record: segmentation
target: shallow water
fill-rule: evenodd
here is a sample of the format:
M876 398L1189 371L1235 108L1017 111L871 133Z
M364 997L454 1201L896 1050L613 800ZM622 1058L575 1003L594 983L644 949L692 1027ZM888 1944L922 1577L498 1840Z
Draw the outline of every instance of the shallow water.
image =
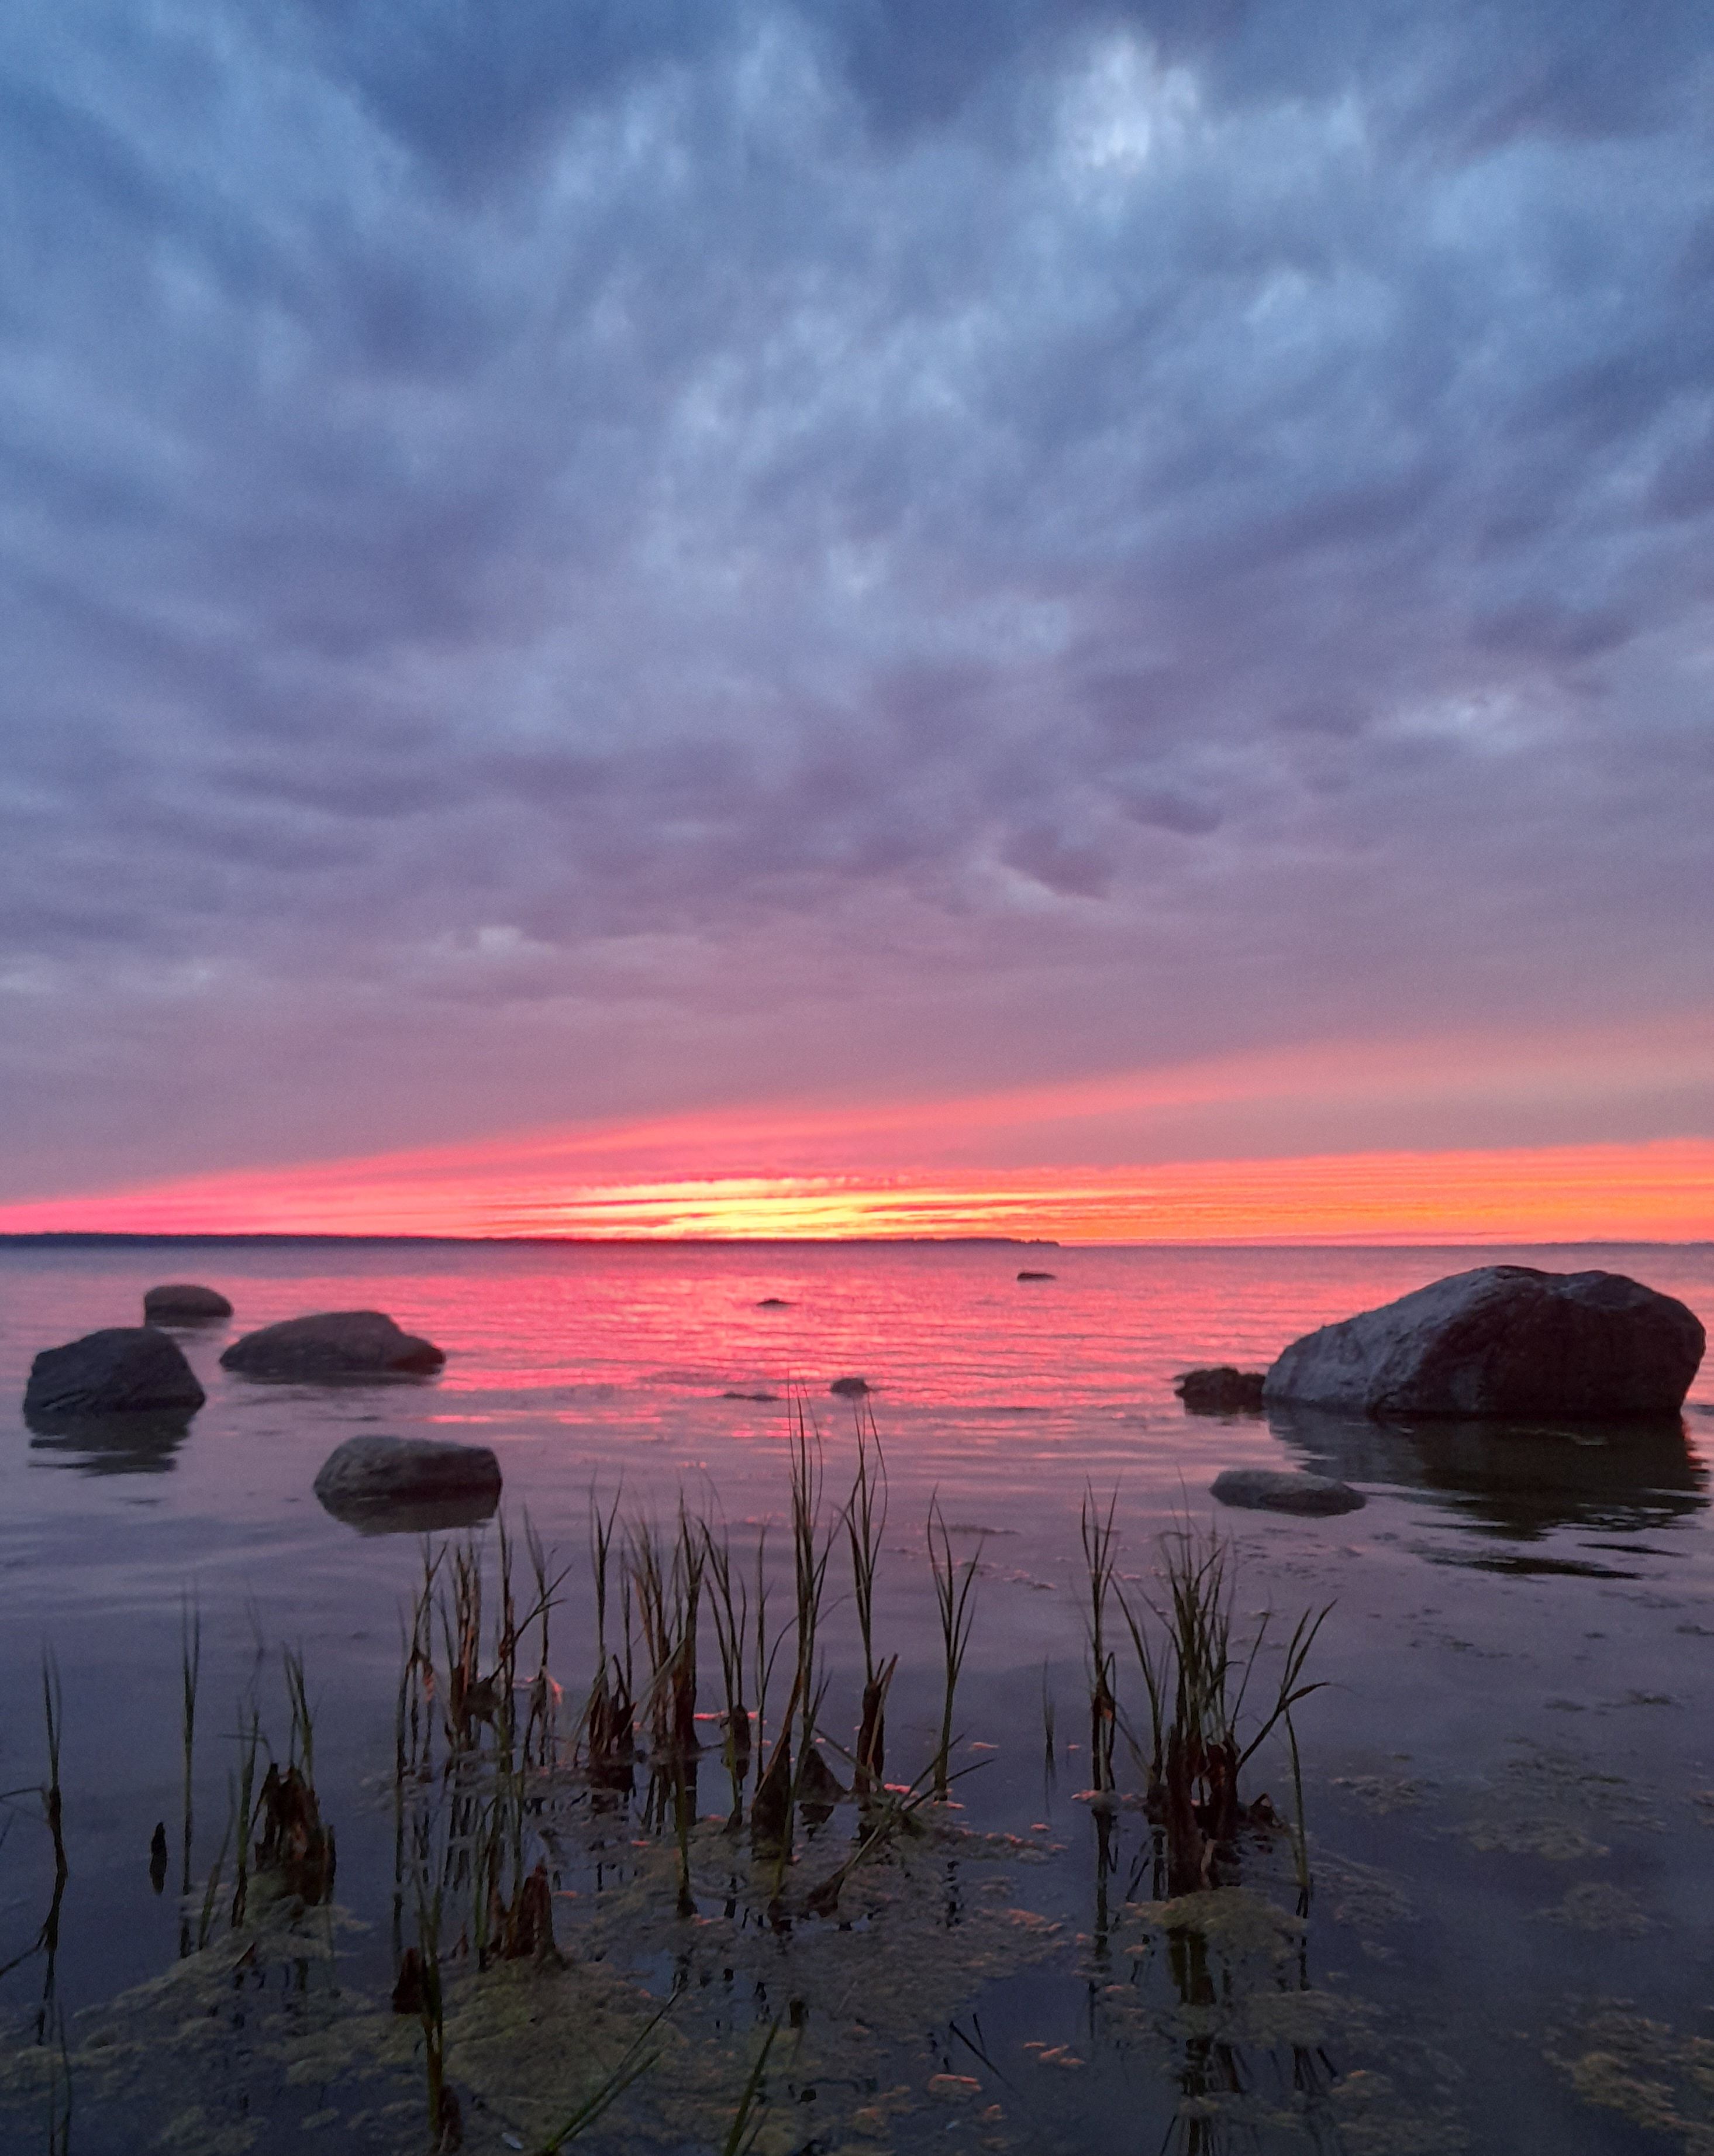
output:
M500 1455L507 1507L574 1561L553 1659L569 1696L588 1683L590 1594L583 1558L592 1489L665 1517L683 1492L747 1544L764 1520L784 1542L787 1424L782 1403L721 1396L804 1389L825 1432L829 1497L844 1496L853 1418L829 1382L862 1374L887 1452L890 1510L878 1629L903 1659L890 1712L890 1770L908 1779L932 1749L936 1637L922 1521L936 1490L961 1553L980 1553L978 1618L960 1706L962 1827L1026 1837L1005 1892L1062 1928L1050 1947L968 1948L974 2007L926 1995L924 2026L887 2038L898 2101L857 2128L793 2124L780 2148L859 2146L1331 2147L1614 2149L1706 2146L1714 1907L1713 1576L1704 1454L1714 1423L1714 1370L1698 1377L1679 1436L1607 1443L1579 1431L1391 1430L1301 1417L1187 1418L1170 1392L1174 1372L1203 1361L1260 1367L1297 1333L1476 1262L1607 1266L1678 1295L1714 1322L1714 1250L1152 1251L994 1246L303 1247L0 1252L0 1788L41 1780L40 1650L52 1647L64 1686L66 1886L52 1974L56 2004L73 2015L176 1961L182 1609L193 1597L203 1630L196 1876L220 1838L239 1698L252 1685L280 1728L279 1645L301 1646L317 1702L318 1785L340 1835L339 1902L379 1928L343 1942L337 1966L372 1989L388 1964L393 1722L400 1609L421 1561L413 1537L362 1536L321 1511L310 1483L331 1445L359 1428L479 1439ZM1197 2000L1173 1992L1121 1903L1147 1891L1141 1814L1120 1815L1102 1866L1075 1745L1085 1712L1078 1526L1083 1491L1117 1491L1124 1576L1146 1582L1163 1527L1208 1516L1213 1475L1239 1465L1307 1465L1345 1476L1366 1493L1365 1510L1325 1521L1222 1513L1241 1558L1240 1610L1333 1606L1311 1671L1328 1682L1298 1715L1316 1887L1300 1958L1321 2017L1315 2045L1240 2046L1234 2093L1193 2056ZM31 1435L16 1409L33 1353L104 1324L135 1322L146 1285L187 1276L223 1287L238 1307L232 1327L180 1336L210 1395L183 1436L90 1447ZM219 1372L218 1353L235 1332L310 1309L378 1306L449 1351L439 1381L333 1389L254 1385ZM26 2036L39 2015L46 1957L28 1952L53 1886L49 1842L29 1794L10 1799L0 1868L0 2005ZM854 1711L849 1601L830 1617L834 1734ZM402 2118L359 2128L330 2102L331 2145L418 2147ZM80 2113L79 2150L141 2146L92 2104ZM676 1950L670 1931L623 1949L657 1989ZM567 1933L606 1921L589 1880L567 1875ZM296 2146L290 2105L230 2145ZM157 1897L147 1875L155 1822L168 1825L174 1874ZM1251 1773L1287 1809L1289 1765L1269 1750ZM1318 2087L1262 2102L1282 2060ZM926 2093L936 2070L978 2085L948 2100ZM1263 2122L1229 2145L1238 2093ZM1142 1715L1136 1668L1121 1666L1121 1706ZM1044 1698L1053 1705L1056 1772L1044 1771ZM632 2145L619 2117L584 2146ZM466 2145L507 2146L485 2114Z

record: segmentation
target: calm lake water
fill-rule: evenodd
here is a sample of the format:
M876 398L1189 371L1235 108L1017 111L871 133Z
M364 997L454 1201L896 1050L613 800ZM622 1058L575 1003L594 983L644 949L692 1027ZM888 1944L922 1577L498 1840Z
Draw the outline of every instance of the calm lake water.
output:
M421 2148L404 2094L357 2103L343 2066L269 2068L268 2090L173 2104L77 2080L90 2010L178 1962L182 1624L193 1604L203 1631L193 1876L206 1878L228 1814L241 1701L282 1741L281 1645L301 1650L316 1711L316 1784L340 1839L338 1978L356 1996L391 1985L393 1717L402 1611L423 1563L414 1537L362 1535L321 1511L310 1486L332 1445L361 1430L480 1440L500 1457L509 1520L530 1522L569 1564L552 1662L574 1713L591 1671L591 1499L669 1522L680 1501L725 1520L747 1560L762 1522L786 1554L788 1424L782 1398L799 1386L821 1424L829 1512L849 1482L854 1414L829 1382L865 1377L886 1458L890 1500L876 1626L901 1663L890 1706L889 1771L909 1781L933 1749L938 1642L923 1522L937 1491L958 1555L978 1558L976 1623L957 1713L962 1829L1023 1838L988 1882L1026 1928L1028 1954L952 1926L935 1952L970 1953L970 2000L890 2030L855 2096L809 2072L816 2009L776 2047L763 2149L953 2148L1705 2149L1714 2145L1714 1563L1705 1460L1714 1430L1714 1369L1698 1376L1680 1433L1625 1443L1569 1429L1517 1435L1184 1414L1170 1379L1199 1362L1261 1367L1296 1334L1475 1263L1617 1270L1682 1297L1714 1328L1714 1246L1500 1251L1111 1250L997 1246L312 1246L0 1251L0 1784L1 2008L18 2043L65 2023L79 2154L136 2148ZM1121 1581L1148 1591L1163 1530L1210 1522L1213 1475L1238 1465L1321 1466L1357 1483L1367 1507L1326 1521L1221 1513L1236 1551L1239 1619L1332 1605L1310 1672L1327 1684L1297 1714L1314 1890L1293 1979L1323 2017L1304 2042L1265 2026L1209 2062L1212 2005L1115 1912L1147 1895L1146 1819L1122 1810L1101 1855L1077 1741L1088 1733L1079 1505L1117 1493ZM181 1440L95 1450L27 1431L18 1404L33 1353L103 1325L137 1322L147 1285L183 1277L220 1286L237 1306L230 1327L180 1336L210 1398ZM236 1333L305 1311L378 1307L448 1350L439 1380L340 1389L249 1384L218 1368ZM53 1957L33 1948L54 1881L40 1807L43 1650L63 1686L65 1884ZM567 1845L558 1871L561 1942L572 1949L632 1876ZM858 1663L847 1573L834 1553L826 1727L849 1743ZM717 2148L718 2140L648 2115L644 2086L578 2146ZM3 2145L45 2148L52 2102L16 2062L0 2080ZM639 1921L629 1973L661 1991L676 1948ZM498 2099L466 2115L466 2148L522 2145ZM1270 1745L1246 1778L1291 1810L1290 1762ZM1255 1857L1255 1892L1295 1909L1289 1860ZM158 1893L149 1876L155 1825L167 1825L173 1872ZM1147 1712L1127 1643L1119 1694L1133 1724ZM701 1785L704 1813L723 1800L717 1753ZM704 1644L704 1707L719 1686L711 1637ZM972 1841L967 1876L1007 1850Z

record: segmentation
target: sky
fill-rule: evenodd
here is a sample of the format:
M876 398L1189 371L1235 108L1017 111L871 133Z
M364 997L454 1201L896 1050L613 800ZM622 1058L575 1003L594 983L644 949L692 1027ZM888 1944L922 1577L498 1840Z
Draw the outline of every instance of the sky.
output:
M61 0L0 23L0 1229L155 1225L649 1233L972 1229L1089 1235L1714 1235L1714 43L1691 0Z

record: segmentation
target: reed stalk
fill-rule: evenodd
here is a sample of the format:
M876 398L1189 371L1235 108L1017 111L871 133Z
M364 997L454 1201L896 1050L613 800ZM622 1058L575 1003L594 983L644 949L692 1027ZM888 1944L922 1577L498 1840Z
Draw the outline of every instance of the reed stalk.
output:
M761 2134L766 2103L762 2092L767 2060L779 2033L780 2022L777 2016L768 2025L744 2085L731 2126L721 2146L721 2156L749 2156Z
M540 2146L534 2156L557 2156L557 2152L593 2126L640 2078L654 2068L662 2056L660 2049L649 2048L654 2030L677 2003L679 1994L676 1990L634 2036L617 2064L563 2124Z
M1112 1494L1103 1513L1090 1488L1086 1488L1080 1507L1080 1534L1088 1584L1087 1634L1090 1663L1090 1742L1092 1787L1098 1792L1110 1792L1114 1786L1113 1758L1116 1723L1116 1659L1106 1643L1107 1601L1114 1584L1116 1491Z
M255 1766L261 1743L259 1717L253 1700L249 1705L249 1718L246 1722L244 1702L240 1702L239 1719L239 1766L234 1891L230 1915L231 1928L235 1930L244 1923L248 1912L250 1836L254 1820Z
M751 1717L744 1698L749 1614L747 1591L742 1573L735 1576L729 1540L724 1532L717 1542L711 1527L702 1524L705 1567L710 1586L710 1602L724 1686L723 1753L731 1788L732 1803L728 1825L735 1833L742 1828L743 1793L748 1774L752 1748Z
M793 1566L795 1674L793 1688L803 1719L798 1746L800 1757L814 1741L816 1704L820 1696L817 1683L817 1663L820 1618L833 1539L832 1530L824 1532L821 1518L823 1472L820 1432L800 1390L793 1402L790 1450L790 1490Z
M181 1604L181 1636L182 1801L181 1899L187 1902L191 1889L194 1821L193 1783L196 1717L200 1672L202 1630L199 1606L188 1597ZM182 1950L187 1950L187 1942L182 1938Z
M63 2010L56 2005L51 2015L53 2056L49 2071L47 2128L45 2138L46 2156L72 2156L73 2084ZM45 2020L41 2031L42 2040L47 2041L48 2025Z
M932 1763L936 1799L944 1801L950 1794L950 1760L956 1694L969 1642L974 1614L973 1593L983 1542L979 1537L977 1549L961 1568L956 1563L937 1494L931 1496L926 1529L927 1548L934 1579L943 1652L943 1697L939 1740Z
M885 1700L898 1662L896 1655L882 1663L877 1660L874 1635L875 1587L888 1507L885 1462L872 1410L861 1402L856 1408L857 1464L852 1491L843 1515L851 1561L854 1604L864 1657L864 1685L853 1774L860 1796L865 1795L885 1779Z

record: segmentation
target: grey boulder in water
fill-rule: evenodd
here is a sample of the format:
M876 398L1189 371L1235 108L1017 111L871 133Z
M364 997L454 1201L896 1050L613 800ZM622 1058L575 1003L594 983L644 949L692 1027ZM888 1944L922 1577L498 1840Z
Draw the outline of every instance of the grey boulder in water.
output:
M1260 1409L1263 1404L1263 1373L1241 1371L1230 1365L1195 1368L1181 1373L1174 1381L1174 1390L1188 1414L1217 1414Z
M62 1346L43 1351L34 1358L23 1400L26 1417L42 1418L193 1411L203 1405L206 1394L175 1341L153 1327L105 1328Z
M1265 1510L1301 1515L1333 1515L1362 1508L1368 1501L1345 1482L1311 1474L1257 1469L1234 1469L1223 1471L1212 1485L1212 1493L1219 1502L1242 1508Z
M1596 1270L1563 1276L1517 1265L1494 1265L1450 1276L1381 1307L1310 1333L1286 1349L1265 1375L1264 1399L1375 1416L1399 1414L1507 1419L1539 1416L1622 1420L1677 1414L1700 1363L1705 1344L1704 1327L1686 1306L1624 1276Z
M144 1298L145 1322L151 1324L177 1322L198 1323L228 1318L233 1315L233 1303L221 1293L203 1285L187 1283L173 1283L157 1286L146 1291Z
M472 1500L491 1509L501 1489L501 1473L495 1455L487 1448L425 1439L366 1434L346 1440L326 1460L315 1480L315 1494L326 1509L341 1517L400 1505L420 1505L444 1501Z
M226 1350L220 1358L223 1367L254 1378L310 1381L418 1375L438 1371L446 1361L444 1351L428 1340L405 1333L390 1317L377 1312L357 1311L314 1314L280 1322L244 1336Z

